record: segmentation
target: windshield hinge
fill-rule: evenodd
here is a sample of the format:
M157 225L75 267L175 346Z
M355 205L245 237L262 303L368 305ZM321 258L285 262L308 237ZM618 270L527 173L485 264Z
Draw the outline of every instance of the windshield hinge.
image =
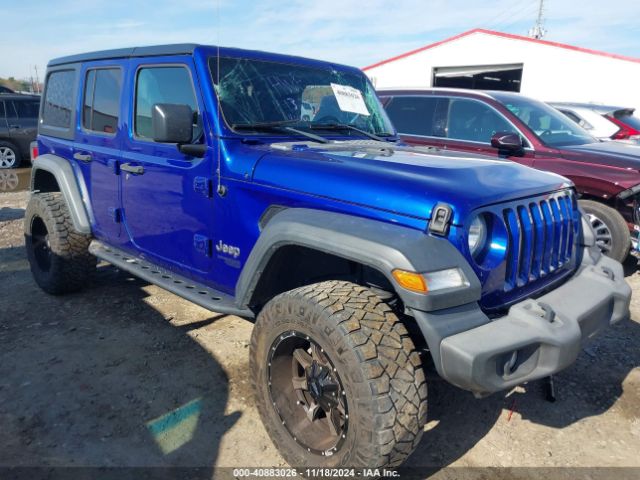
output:
M211 198L213 195L212 181L208 178L199 176L194 178L194 182L193 187L195 192L199 193L208 198Z

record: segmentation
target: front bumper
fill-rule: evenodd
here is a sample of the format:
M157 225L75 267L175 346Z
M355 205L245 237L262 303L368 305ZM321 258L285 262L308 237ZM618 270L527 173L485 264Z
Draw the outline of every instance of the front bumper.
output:
M631 288L626 284L621 264L602 255L595 261L585 249L582 263L575 275L560 287L536 299L528 299L512 306L507 315L491 321L476 307L458 307L457 311L435 313L414 312L417 321L426 337L440 375L454 385L477 394L485 394L505 389L529 381L545 377L564 369L575 361L583 344L607 326L628 318Z

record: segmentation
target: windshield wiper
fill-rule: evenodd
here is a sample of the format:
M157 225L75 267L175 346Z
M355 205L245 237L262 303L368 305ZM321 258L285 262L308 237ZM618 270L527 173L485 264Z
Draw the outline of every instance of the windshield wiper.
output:
M351 130L366 136L374 140L382 142L388 142L389 140L383 138L377 135L354 126L354 125L342 123L311 123L309 127L312 129L340 130Z
M242 124L233 124L230 126L234 129L251 130L276 131L284 131L294 133L303 136L320 143L329 143L330 141L324 137L289 126L289 125L301 123L297 120L282 120L284 121L262 122Z

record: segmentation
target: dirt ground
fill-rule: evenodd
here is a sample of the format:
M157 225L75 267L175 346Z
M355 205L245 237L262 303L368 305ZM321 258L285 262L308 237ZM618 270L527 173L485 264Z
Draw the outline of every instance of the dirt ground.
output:
M25 255L22 226L27 194L19 189L25 186L26 173L0 190L16 190L0 194L0 439L0 466L113 466L270 467L285 465L264 431L254 406L248 380L248 345L252 324L235 317L216 315L108 266L101 266L94 281L81 293L60 297L46 295L34 284ZM435 378L430 383L429 421L422 442L407 464L414 467L429 466L436 477L449 478L443 467L638 467L626 473L640 476L640 280L633 261L627 264L628 280L633 287L632 321L613 327L584 350L576 364L556 377L557 402L545 402L542 385L538 382L480 400ZM538 476L539 470L522 470L508 470L518 478Z

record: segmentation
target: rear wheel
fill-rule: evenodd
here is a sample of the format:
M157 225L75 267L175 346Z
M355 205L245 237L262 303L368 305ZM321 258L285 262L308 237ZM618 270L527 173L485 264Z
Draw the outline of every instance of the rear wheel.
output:
M622 216L614 209L606 205L590 200L580 200L580 206L585 212L594 231L597 245L604 254L623 263L629 253L630 245L630 233L626 222Z
M96 265L96 258L87 251L91 239L90 236L79 233L74 229L67 206L61 193L54 193L37 193L32 195L25 213L25 239L27 254L33 276L37 284L45 291L52 294L62 294L80 290L87 282Z
M21 162L21 156L19 151L12 143L0 141L0 169L4 169L15 168L19 167Z
M261 418L275 445L288 463L293 466L344 467L394 467L402 463L416 447L421 437L426 417L427 388L420 356L404 325L390 307L370 290L348 282L330 281L295 289L271 299L258 316L251 341L251 374Z

